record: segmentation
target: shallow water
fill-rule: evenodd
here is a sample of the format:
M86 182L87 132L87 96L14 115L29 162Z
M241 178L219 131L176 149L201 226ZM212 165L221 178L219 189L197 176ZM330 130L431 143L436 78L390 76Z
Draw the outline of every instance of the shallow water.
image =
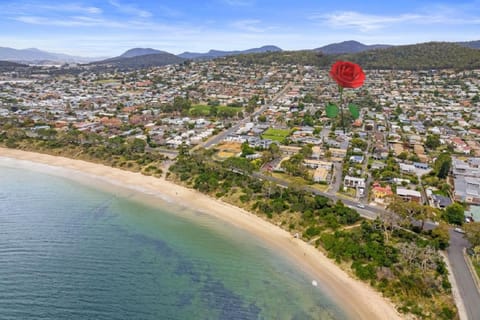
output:
M205 214L195 213L166 202L154 207L140 202L133 191L120 192L115 188L107 192L53 175L28 170L12 168L12 163L5 167L0 160L0 319L346 319L344 314L319 287L312 287L310 278L295 268L291 261L282 257L258 239L246 232Z

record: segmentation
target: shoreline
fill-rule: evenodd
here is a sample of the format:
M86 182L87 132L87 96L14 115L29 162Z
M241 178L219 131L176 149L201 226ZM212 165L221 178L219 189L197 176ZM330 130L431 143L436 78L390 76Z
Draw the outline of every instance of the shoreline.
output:
M43 168L57 169L53 173L69 179L80 180L93 186L96 180L111 185L152 196L156 196L165 201L179 205L214 217L253 234L280 253L289 257L296 267L309 275L321 284L324 290L341 309L352 319L402 319L401 315L396 311L392 303L382 296L367 284L351 277L319 250L300 239L293 238L291 234L277 226L247 211L203 194L195 190L186 188L161 178L156 178L103 165L84 161L55 156L12 149L0 148L0 158L6 158L25 161L31 166L36 163L41 172ZM81 177L71 177L78 173Z

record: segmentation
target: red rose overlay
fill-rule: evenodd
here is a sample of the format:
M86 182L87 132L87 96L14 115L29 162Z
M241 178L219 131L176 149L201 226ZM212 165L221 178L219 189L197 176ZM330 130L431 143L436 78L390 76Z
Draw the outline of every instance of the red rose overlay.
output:
M336 118L339 112L341 115L341 123L344 133L346 132L344 114L344 109L343 92L345 88L357 88L362 86L366 77L364 72L358 64L346 61L338 61L333 64L329 73L332 79L333 79L337 82L340 95L339 106L331 102L326 105L326 116L329 118ZM351 115L354 120L358 119L360 115L360 109L354 104L351 103L347 105Z
M365 75L361 67L357 64L351 62L345 61L336 61L332 66L330 72L330 76L337 82L340 87L345 88L357 88L363 85L365 79Z

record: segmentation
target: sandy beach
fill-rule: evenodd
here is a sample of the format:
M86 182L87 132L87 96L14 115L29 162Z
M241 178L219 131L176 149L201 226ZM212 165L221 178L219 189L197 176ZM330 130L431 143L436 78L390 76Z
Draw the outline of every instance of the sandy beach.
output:
M160 194L163 199L179 204L193 210L197 210L211 215L228 222L236 227L244 229L261 239L277 250L295 261L299 269L303 270L323 286L330 295L346 312L353 319L402 319L401 315L397 312L392 304L366 284L351 277L315 248L301 240L293 238L288 232L244 210L165 180L146 176L139 173L135 173L83 161L17 150L0 148L0 157L21 160L23 164L40 164L47 168L58 168L57 175L68 177L81 176L92 180L91 184L95 185L95 179L148 194Z

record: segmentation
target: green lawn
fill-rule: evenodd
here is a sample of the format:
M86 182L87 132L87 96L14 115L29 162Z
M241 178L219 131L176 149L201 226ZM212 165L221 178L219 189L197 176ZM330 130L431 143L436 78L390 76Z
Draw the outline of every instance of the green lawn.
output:
M110 84L115 83L120 84L120 81L119 81L115 79L103 79L101 80L97 80L94 82L104 84Z
M195 116L209 116L211 111L212 106L206 105L195 105L191 107L189 111L190 115ZM225 112L234 115L236 115L238 112L243 111L243 108L236 107L222 106L217 106L217 113L220 113Z
M291 130L281 129L277 129L269 128L262 134L262 138L264 139L268 139L282 143L285 141L286 137L287 137L291 134Z

